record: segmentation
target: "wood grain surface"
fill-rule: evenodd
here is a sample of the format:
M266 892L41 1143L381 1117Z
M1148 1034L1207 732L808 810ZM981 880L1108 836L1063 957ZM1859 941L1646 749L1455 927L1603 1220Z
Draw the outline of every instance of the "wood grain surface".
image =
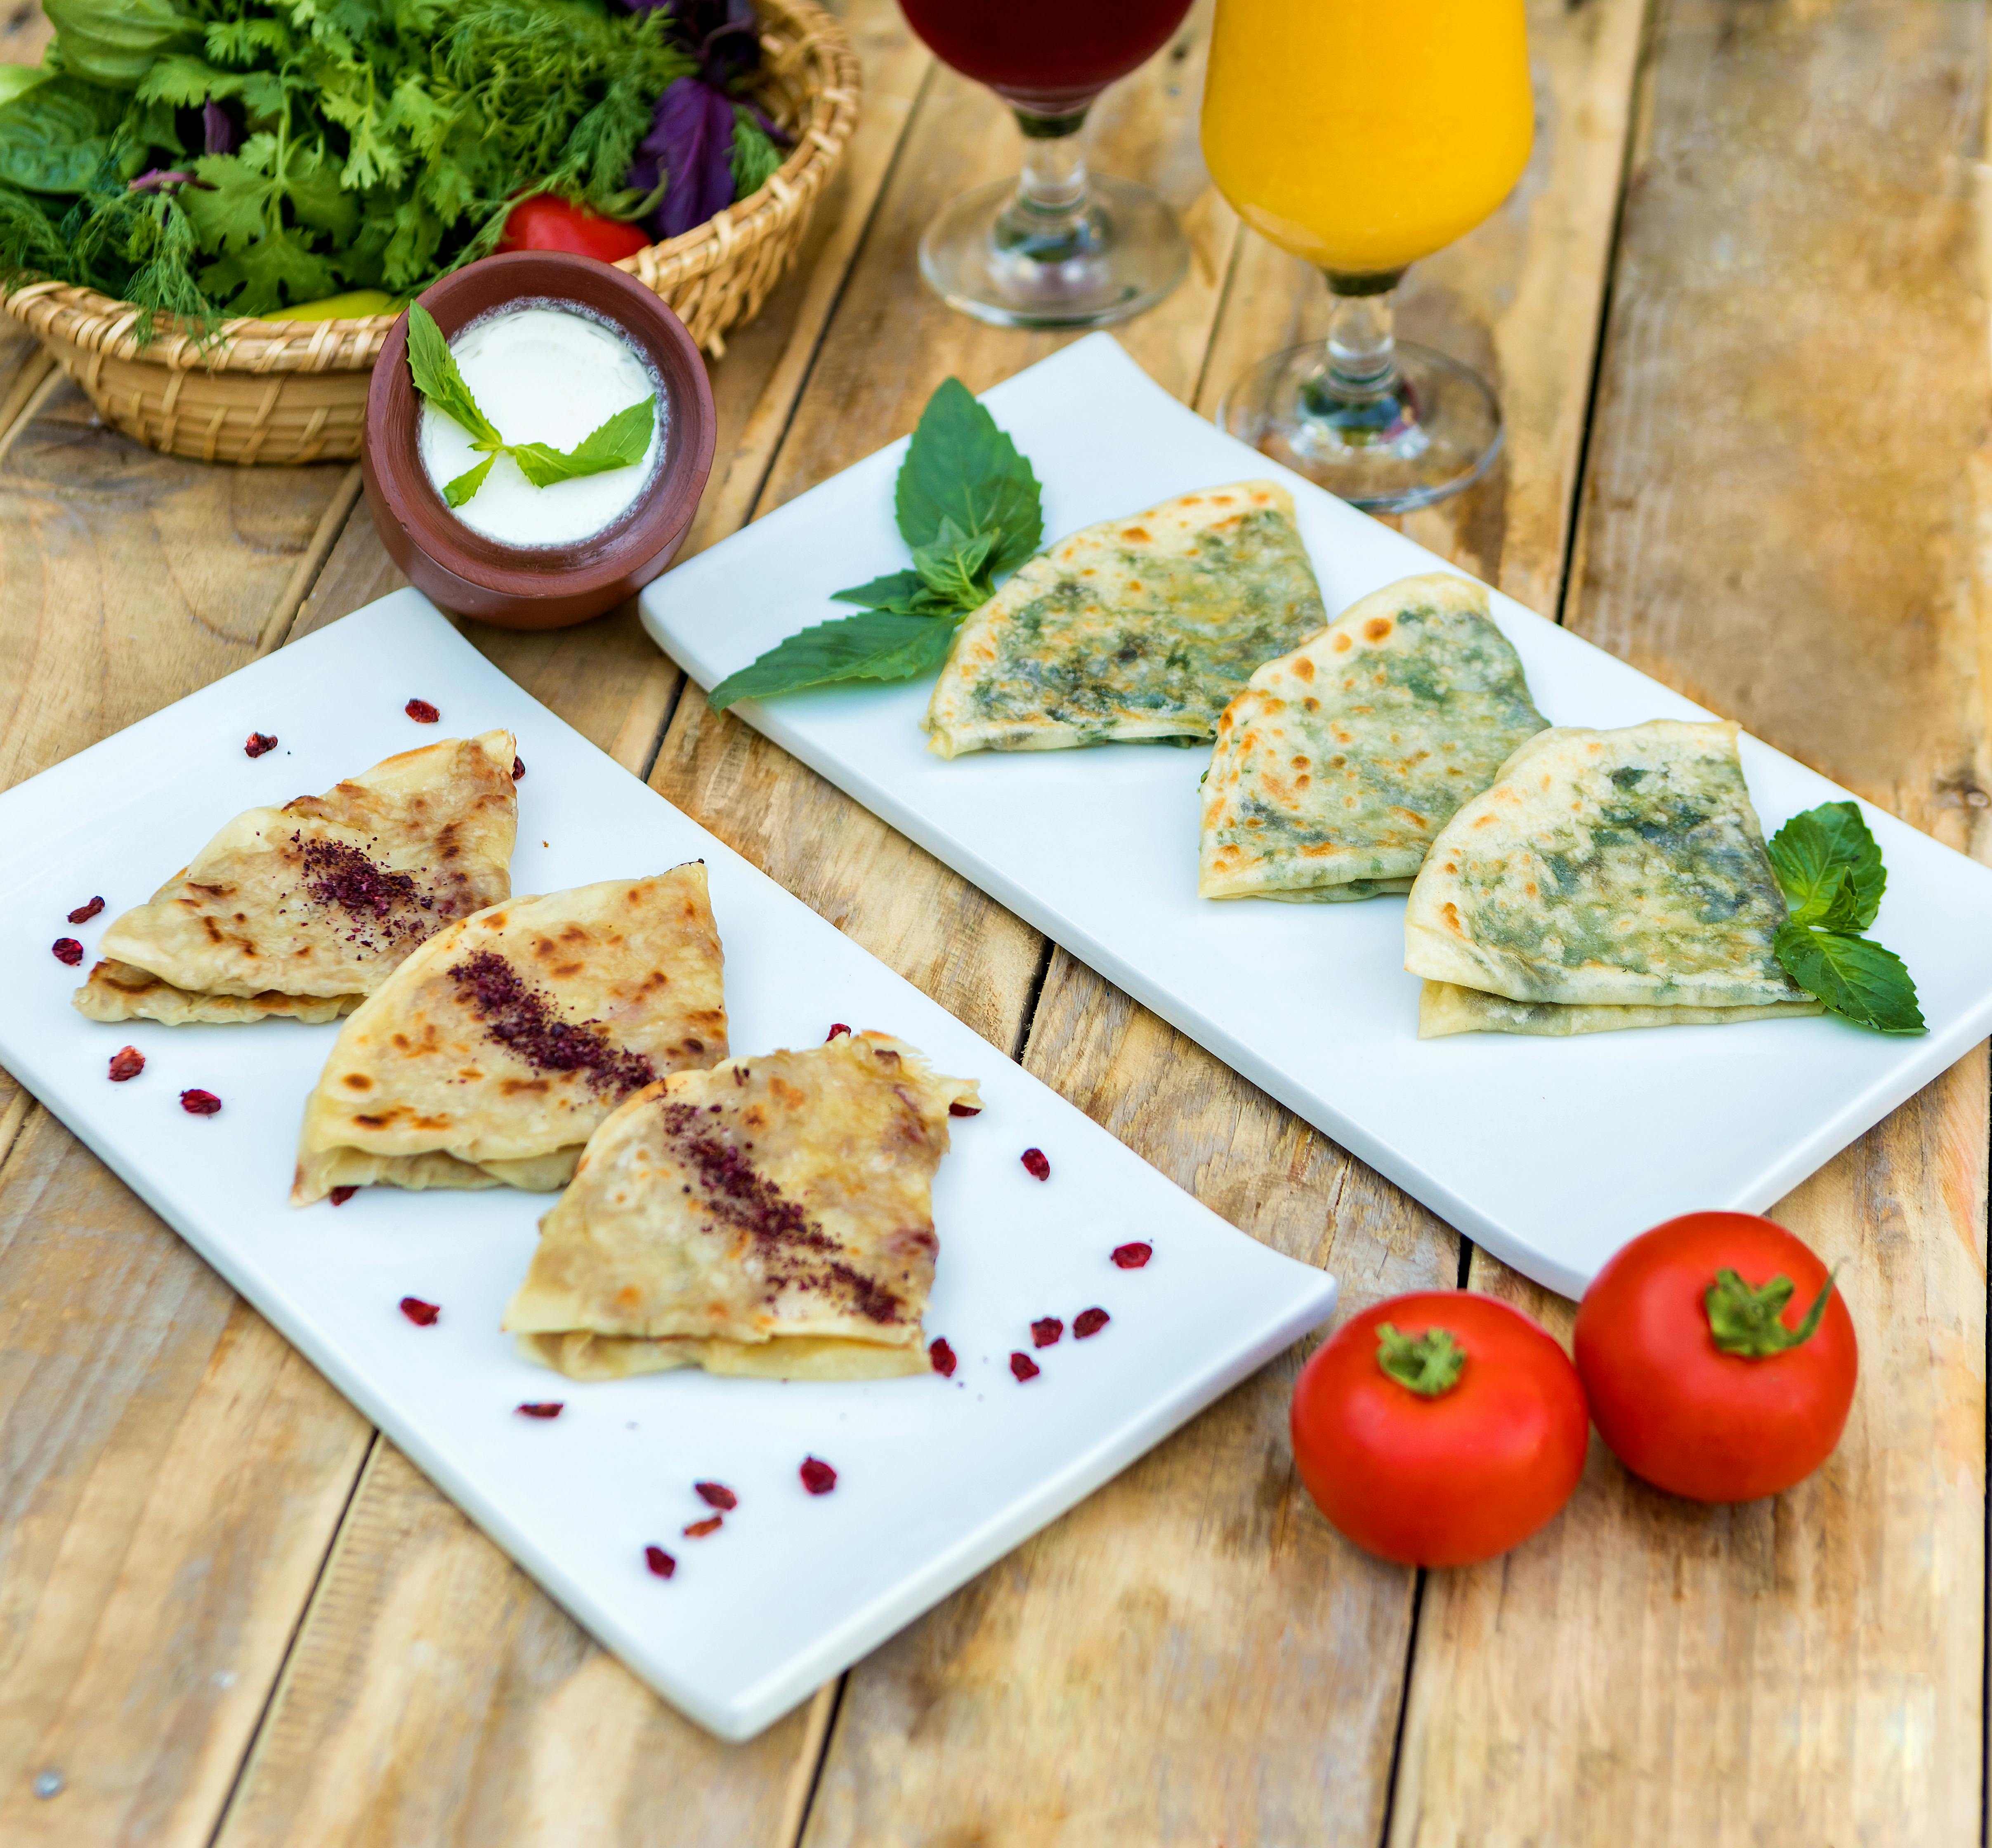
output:
M32 1100L0 1087L0 1841L269 1848L901 1848L1359 1843L1960 1843L1979 1839L1983 1728L1987 1067L1982 1048L1807 1185L1780 1212L1843 1270L1864 1348L1861 1395L1833 1463L1792 1495L1738 1510L1696 1510L1633 1483L1598 1447L1565 1516L1509 1559L1471 1573L1406 1574L1346 1546L1297 1487L1283 1427L1297 1348L750 1745L723 1747L679 1719L588 1638ZM1401 325L1487 370L1504 399L1506 453L1472 493L1404 523L1418 539L1968 851L1986 851L1987 621L1979 581L1988 385L1980 210L1984 13L1951 0L1530 0L1539 131L1529 174L1494 220L1412 274ZM1462 1275L1567 1328L1570 1308L1522 1281L742 724L714 716L624 611L553 636L465 631L535 696L1245 1231L1338 1273L1348 1306ZM103 431L36 354L0 335L0 781L12 781L398 584L346 469L220 471L153 457ZM867 79L865 120L794 274L714 370L719 456L691 547L708 544L903 432L942 377L984 388L1059 344L948 314L914 280L919 230L955 192L1015 166L1015 134L991 97L933 63L888 0L844 9ZM1246 363L1320 329L1319 283L1238 227L1196 152L1206 0L1163 53L1102 103L1095 162L1156 184L1185 215L1196 255L1189 282L1122 337L1165 386L1206 412ZM37 56L44 28L32 9L0 22L0 59Z

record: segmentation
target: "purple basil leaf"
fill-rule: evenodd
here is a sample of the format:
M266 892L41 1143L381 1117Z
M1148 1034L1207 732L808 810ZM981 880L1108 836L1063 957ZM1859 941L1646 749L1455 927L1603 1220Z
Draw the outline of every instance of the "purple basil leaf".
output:
M239 141L239 134L235 124L224 107L211 97L203 104L204 153L211 155L233 153Z
M640 145L626 183L633 189L647 193L667 174L670 182L652 226L660 240L679 235L716 215L733 201L733 180L731 162L734 128L733 104L725 95L697 77L675 79L659 101L652 130Z

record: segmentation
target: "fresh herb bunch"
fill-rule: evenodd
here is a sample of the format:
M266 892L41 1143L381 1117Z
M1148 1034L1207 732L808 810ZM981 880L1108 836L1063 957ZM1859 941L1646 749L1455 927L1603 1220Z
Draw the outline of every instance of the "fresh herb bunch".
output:
M994 595L995 575L1014 570L1038 549L1043 532L1040 488L1027 460L959 380L950 377L936 390L923 412L896 480L895 521L912 557L912 565L834 595L834 600L864 605L861 613L814 626L789 638L712 689L708 703L719 711L735 702L849 679L904 680L937 670L944 660L961 619Z
M1792 817L1767 844L1769 856L1787 902L1789 915L1773 939L1775 953L1791 978L1833 1012L1878 1031L1908 1033L1925 1030L1913 981L1901 959L1862 935L1874 921L1887 880L1880 851L1854 803L1830 803Z

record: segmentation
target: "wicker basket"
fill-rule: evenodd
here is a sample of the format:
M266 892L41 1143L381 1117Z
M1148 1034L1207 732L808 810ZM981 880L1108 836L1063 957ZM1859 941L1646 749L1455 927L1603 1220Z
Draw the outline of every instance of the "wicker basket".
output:
M360 451L370 368L397 317L387 315L315 323L285 323L244 317L223 323L220 340L203 349L190 332L163 332L142 348L135 334L141 311L94 291L48 281L22 287L5 298L6 309L27 325L111 425L160 452L206 461L282 465L356 457ZM645 249L619 264L666 299L706 352L719 356L727 330L753 316L796 252L817 199L836 168L856 121L861 82L858 63L836 19L808 0L755 0L762 22L764 56L755 93L764 108L796 138L793 152L762 188L687 234Z

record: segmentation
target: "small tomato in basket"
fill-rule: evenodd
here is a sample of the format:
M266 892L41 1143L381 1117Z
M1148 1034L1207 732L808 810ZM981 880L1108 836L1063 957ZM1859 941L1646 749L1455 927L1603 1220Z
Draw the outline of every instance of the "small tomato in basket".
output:
M1633 1239L1605 1266L1583 1298L1575 1323L1574 1355L1601 1436L1629 1471L1661 1489L1705 1502L1738 1502L1782 1492L1815 1471L1837 1445L1850 1407L1858 1366L1853 1321L1825 1264L1798 1238L1769 1220L1746 1213L1711 1210L1673 1219Z
M1296 1386L1291 1413L1295 1456L1304 1483L1327 1519L1356 1545L1399 1563L1436 1566L1470 1564L1508 1550L1543 1526L1567 1502L1582 1472L1589 1430L1584 1394L1577 1372L1557 1342L1526 1314L1490 1297L1445 1290L1404 1294L1373 1306L1345 1324L1308 1362Z

